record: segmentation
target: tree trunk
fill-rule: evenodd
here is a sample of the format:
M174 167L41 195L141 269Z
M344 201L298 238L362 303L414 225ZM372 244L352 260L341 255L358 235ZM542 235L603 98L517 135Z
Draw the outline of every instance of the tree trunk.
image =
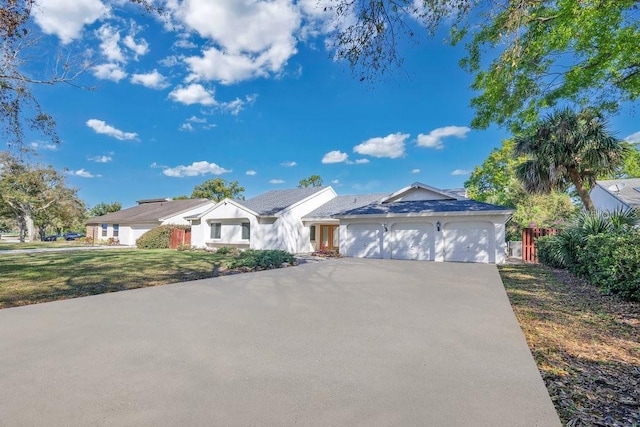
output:
M36 241L36 231L33 218L31 214L31 207L25 207L24 212L24 218L26 233L25 237L26 241Z
M21 215L16 215L16 222L18 227L19 233L19 241L24 244L27 231L27 229L25 219L23 214L19 214Z
M591 212L595 212L595 207L590 197L589 190L585 186L584 181L582 177L579 173L577 169L572 168L568 170L570 178L575 187L577 192L586 210Z

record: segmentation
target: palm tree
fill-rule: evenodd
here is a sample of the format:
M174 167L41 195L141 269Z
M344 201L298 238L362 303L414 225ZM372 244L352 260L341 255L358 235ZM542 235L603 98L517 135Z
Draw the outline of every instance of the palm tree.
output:
M622 163L626 149L621 142L609 133L606 122L600 113L587 109L577 113L569 109L564 109L553 113L537 124L532 131L516 138L515 155L526 156L528 160L517 166L516 173L529 193L548 193L553 190L565 191L572 183L585 207L588 211L596 211L589 195L589 189L594 185L597 177L612 173Z

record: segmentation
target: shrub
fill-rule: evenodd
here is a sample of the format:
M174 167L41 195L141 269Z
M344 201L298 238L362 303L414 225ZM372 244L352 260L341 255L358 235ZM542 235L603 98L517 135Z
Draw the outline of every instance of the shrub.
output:
M164 249L169 248L172 231L175 229L188 229L188 226L172 225L163 225L150 230L137 239L136 242L137 247L141 249Z
M231 253L237 252L237 249L228 246L225 246L218 248L216 251L217 254L224 255L233 254Z
M242 252L229 263L229 268L248 268L252 269L259 268L267 269L280 267L284 263L294 264L295 259L292 254L281 250L257 250L249 249Z
M578 259L580 267L577 272L581 276L600 288L605 293L619 295L626 299L640 301L640 232L634 230L629 232L587 236L584 250L580 252Z
M578 215L571 226L556 236L541 237L536 240L539 262L555 267L566 268L575 275L584 278L592 284L599 287L604 293L617 294L627 299L640 300L640 231L635 228L639 220L638 213L628 210L609 213L598 212L598 213L583 212Z

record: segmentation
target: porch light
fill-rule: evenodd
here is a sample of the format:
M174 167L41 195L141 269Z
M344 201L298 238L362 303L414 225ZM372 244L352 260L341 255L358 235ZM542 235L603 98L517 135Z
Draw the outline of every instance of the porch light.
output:
M438 220L436 223L436 228L439 233L441 230L441 222Z
M383 226L385 232L388 232L388 227L387 223L384 223Z

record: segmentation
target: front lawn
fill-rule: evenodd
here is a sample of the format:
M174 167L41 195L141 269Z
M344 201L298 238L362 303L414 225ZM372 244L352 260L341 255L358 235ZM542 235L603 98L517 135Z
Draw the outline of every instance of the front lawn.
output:
M640 425L640 304L622 301L614 297L601 295L596 288L574 278L564 271L550 269L544 265L500 265L500 273L514 310L556 409L564 425L577 426L605 425L610 426Z
M63 238L58 241L38 241L19 243L21 242L14 242L0 241L0 251L7 250L37 249L48 248L62 248L69 247L90 246L92 245L81 241L65 241Z
M201 251L111 249L107 250L72 251L61 253L5 254L0 257L0 308L4 308L103 293L212 277L214 264L219 263L223 268L234 258L233 254L217 254Z

